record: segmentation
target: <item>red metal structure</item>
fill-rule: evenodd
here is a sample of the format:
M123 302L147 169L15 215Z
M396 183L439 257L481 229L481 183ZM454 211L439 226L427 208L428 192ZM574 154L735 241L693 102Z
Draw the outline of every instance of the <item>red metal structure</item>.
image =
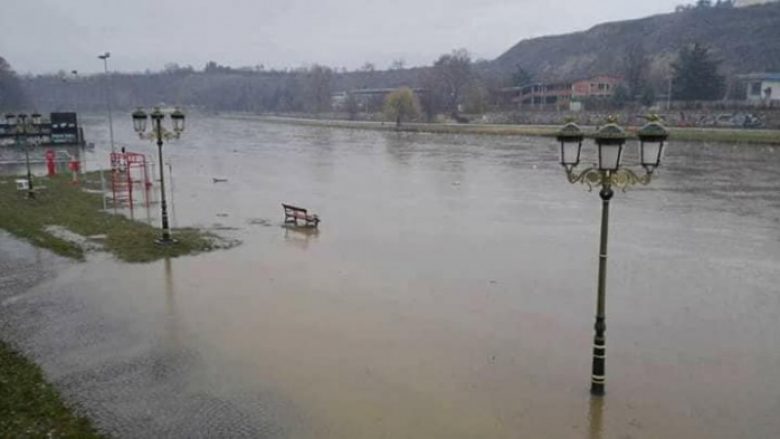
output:
M147 164L145 155L138 153L128 152L124 151L112 153L110 155L112 174L111 180L113 197L115 207L122 203L126 202L131 209L133 209L134 203L133 192L134 186L139 185L144 189L144 200L147 208L149 204L149 191L152 187L152 183L148 176Z
M46 150L45 156L48 174L49 178L56 175L56 153L53 149Z

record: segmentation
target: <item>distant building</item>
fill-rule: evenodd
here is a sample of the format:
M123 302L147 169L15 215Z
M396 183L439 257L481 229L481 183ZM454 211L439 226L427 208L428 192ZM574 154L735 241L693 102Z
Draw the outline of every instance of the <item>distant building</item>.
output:
M755 73L751 74L739 75L738 78L744 81L747 85L747 94L746 99L749 101L760 101L765 102L780 101L780 73Z
M590 98L609 98L613 96L617 88L623 81L621 77L606 75L598 75L590 78L573 81L567 81L529 84L521 87L510 87L502 90L504 101L519 108L533 109L580 110L581 102Z
M734 4L737 7L742 7L763 4L776 2L778 0L736 0Z
M575 98L589 97L606 98L611 97L614 95L617 88L623 81L620 77L604 75L600 75L589 79L575 81L572 85L572 96Z

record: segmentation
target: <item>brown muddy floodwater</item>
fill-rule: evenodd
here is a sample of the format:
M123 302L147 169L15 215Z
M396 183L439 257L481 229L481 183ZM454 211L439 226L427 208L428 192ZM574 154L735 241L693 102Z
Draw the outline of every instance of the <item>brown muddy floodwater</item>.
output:
M550 139L385 133L276 125L245 118L194 116L182 140L165 148L172 165L175 219L178 226L199 225L244 242L235 249L147 264L127 265L97 253L86 264L71 263L2 235L2 334L36 360L69 400L81 406L105 432L122 437L413 438L778 438L780 427L780 151L769 147L672 143L656 183L615 195L612 212L607 301L607 396L592 402L588 393L596 280L599 196L566 182ZM282 201L309 207L323 218L318 234L282 229ZM88 137L102 146L88 155L88 168L105 161L105 121L89 119ZM134 151L153 152L151 146L134 139L127 115L114 127L121 144ZM157 206L133 214L156 222Z

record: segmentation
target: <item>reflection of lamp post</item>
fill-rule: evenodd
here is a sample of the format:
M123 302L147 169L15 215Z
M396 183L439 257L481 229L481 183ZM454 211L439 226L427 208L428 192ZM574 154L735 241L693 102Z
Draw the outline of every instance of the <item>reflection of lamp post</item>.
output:
M626 136L625 131L611 119L594 135L597 148L598 164L577 173L575 169L580 161L583 133L575 123L569 123L563 126L559 132L557 138L561 145L561 163L564 167L569 182L587 184L591 190L595 186L601 186L602 212L599 262L597 308L593 354L591 393L595 395L603 395L605 383L605 297L609 203L614 194L613 186L624 190L631 186L638 184L646 185L650 183L654 170L659 166L668 132L659 122L657 116L651 116L647 124L638 131L640 142L639 153L640 163L646 173L641 176L629 169L621 168L621 162Z
M163 140L170 140L179 138L184 129L185 114L176 108L170 115L172 122L172 132L162 126L162 121L165 115L157 106L149 116L152 120L152 131L146 134L147 114L140 108L133 113L132 116L135 131L139 134L140 138L155 141L158 147L158 155L160 174L161 202L162 230L162 236L158 243L165 244L169 244L174 242L171 238L167 212L166 198L164 182L164 168L162 152Z
M106 52L103 54L98 56L99 59L103 60L104 64L105 82L105 86L106 102L108 114L109 124L109 129L111 152L115 153L114 139L112 118L111 97L110 81L108 67L108 61L107 61L110 56L110 52Z
M20 146L22 137L24 140L24 146L26 161L28 198L34 199L35 197L29 158L29 136L40 135L41 116L38 112L30 114L29 119L27 114L21 113L17 115L11 114L6 114L6 120L8 125L14 129L15 135L16 146Z

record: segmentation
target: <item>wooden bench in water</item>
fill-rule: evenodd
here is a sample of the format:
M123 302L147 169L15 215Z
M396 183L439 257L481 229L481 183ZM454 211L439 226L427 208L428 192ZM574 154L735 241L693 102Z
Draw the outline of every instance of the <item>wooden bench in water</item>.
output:
M294 223L297 227L299 219L305 222L305 226L310 227L317 227L320 220L316 214L308 214L307 209L287 204L282 203L285 215L285 224Z

